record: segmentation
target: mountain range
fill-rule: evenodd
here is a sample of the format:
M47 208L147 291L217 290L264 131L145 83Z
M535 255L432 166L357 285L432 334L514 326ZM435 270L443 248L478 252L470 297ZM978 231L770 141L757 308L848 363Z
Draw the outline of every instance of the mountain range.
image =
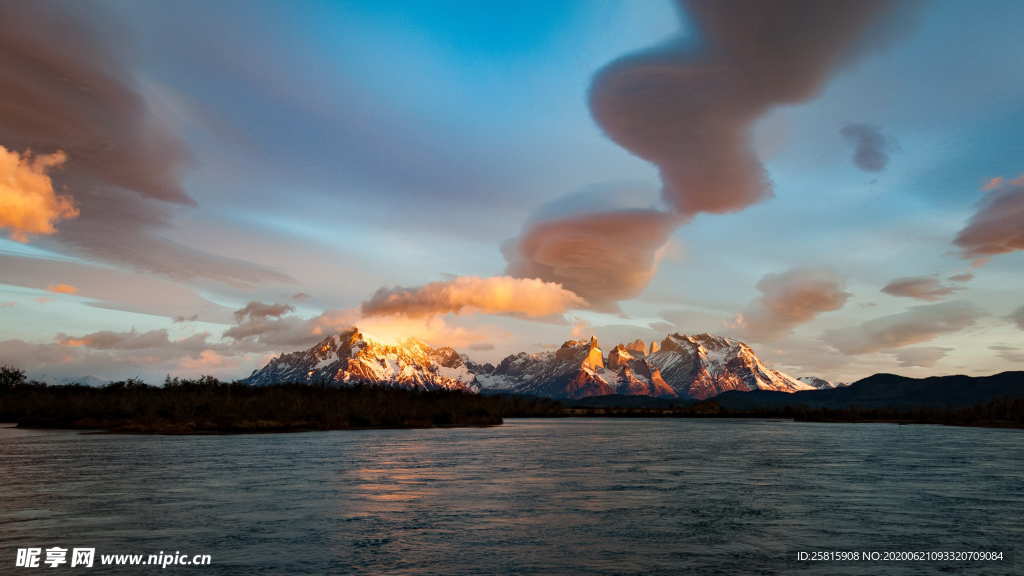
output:
M355 328L325 338L310 349L279 355L243 381L253 385L299 382L339 385L373 384L427 390L461 390L474 392L527 394L562 399L577 399L596 396L619 395L702 400L729 391L749 391L760 390L789 393L832 388L832 384L820 378L797 379L766 366L747 344L732 339L706 334L691 335L671 334L659 342L646 343L640 340L614 346L606 355L596 339L567 341L557 350L509 355L496 365L474 362L449 347L434 348L413 338L394 345L375 342Z

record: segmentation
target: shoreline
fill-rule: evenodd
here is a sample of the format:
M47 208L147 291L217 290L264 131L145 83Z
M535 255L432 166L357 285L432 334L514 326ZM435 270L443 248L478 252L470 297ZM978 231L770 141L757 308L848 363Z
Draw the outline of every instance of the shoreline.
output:
M66 423L46 423L36 422L0 421L0 427L30 430L64 430L92 434L136 435L147 436L220 436L266 434L285 434L334 431L414 430L432 429L487 428L502 426L509 420L524 419L613 419L636 420L688 419L703 420L753 420L786 421L798 423L847 424L932 425L972 428L1024 430L1024 426L1014 421L991 421L972 423L942 422L896 418L876 419L848 419L834 418L812 419L770 415L723 414L708 415L604 414L577 413L572 414L512 416L493 423L443 424L415 423L404 425L346 426L327 427L281 424L269 426L259 425L245 425L221 427L199 427L187 424L172 423L142 424L131 422L78 421Z

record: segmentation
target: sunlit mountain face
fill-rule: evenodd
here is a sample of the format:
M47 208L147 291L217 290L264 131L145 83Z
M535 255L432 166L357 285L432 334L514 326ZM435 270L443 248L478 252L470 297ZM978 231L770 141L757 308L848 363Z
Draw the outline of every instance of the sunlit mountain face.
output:
M748 345L731 339L705 334L691 336L674 334L648 344L640 340L612 347L606 355L595 337L585 341L567 340L558 350L539 353L521 352L507 356L496 365L475 361L449 347L434 348L414 338L393 344L378 342L354 328L325 338L308 349L279 355L245 379L246 383L261 386L292 383L305 383L338 387L372 385L422 390L455 390L467 392L527 394L562 399L617 395L703 400L731 390L762 390L793 392L833 386L819 378L797 379L765 366Z
M469 3L251 3L108 3L86 2L5 2L0 9L0 360L47 382L215 375L229 381L269 369L272 359L301 350L301 359L277 367L291 377L408 382L417 387L535 389L560 397L615 393L698 398L722 389L823 387L877 373L982 375L1013 369L1024 359L1024 304L1018 290L1024 265L1024 168L1019 154L1024 78L1014 74L1024 48L1018 29L1024 10L1020 2L992 0L983 11L964 3L780 0L770 2L696 1L519 3L514 15ZM648 346L673 334L712 335L706 342L678 341L690 360L672 364ZM337 336L355 327L381 354L339 356ZM307 362L308 350L335 341L331 367ZM457 357L471 375L453 374Z

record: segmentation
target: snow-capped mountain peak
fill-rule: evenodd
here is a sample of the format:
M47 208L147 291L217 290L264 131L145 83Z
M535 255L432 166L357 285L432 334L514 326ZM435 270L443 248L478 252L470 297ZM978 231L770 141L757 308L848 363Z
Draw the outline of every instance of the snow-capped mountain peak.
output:
M245 380L250 384L261 385L286 382L320 383L334 385L377 384L432 390L502 391L560 398L577 398L611 394L706 399L728 390L773 390L789 392L816 389L815 383L794 378L765 366L747 344L733 339L707 334L671 334L659 342L646 343L640 340L613 346L606 356L597 339L565 341L557 350L534 353L521 352L507 356L497 366L475 363L448 347L435 348L413 338L398 344L384 344L368 338L354 328L346 332L326 337L309 349L279 356Z
M397 386L430 390L442 389L475 391L479 389L475 377L459 354L449 347L433 348L418 340L410 339L396 345L384 344L366 338L356 327L340 334L328 336L309 349L279 356L245 380L248 384L263 385L286 382L343 385L368 384Z

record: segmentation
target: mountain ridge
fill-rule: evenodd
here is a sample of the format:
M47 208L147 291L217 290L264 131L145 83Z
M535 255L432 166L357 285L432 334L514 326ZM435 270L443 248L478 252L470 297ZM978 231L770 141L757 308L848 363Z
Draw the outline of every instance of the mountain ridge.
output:
M934 376L923 378L914 378L887 373L878 373L839 388L798 392L791 395L768 391L757 391L747 394L727 392L712 399L723 408L733 410L769 410L800 407L831 410L893 408L959 408L972 406L1001 397L1024 397L1024 371L1008 371L986 376L975 377L963 375Z
M746 343L705 333L696 335L670 334L660 341L645 342L640 340L614 345L606 355L595 336L585 340L568 340L557 350L534 353L521 352L509 355L496 365L476 362L448 347L434 348L417 340L410 339L398 344L382 344L366 337L356 328L326 337L309 349L279 355L242 381L255 386L287 382L336 385L374 384L429 390L436 389L525 394L561 399L570 399L614 395L703 400L729 390L769 390L789 393L816 389L816 385L767 367Z

